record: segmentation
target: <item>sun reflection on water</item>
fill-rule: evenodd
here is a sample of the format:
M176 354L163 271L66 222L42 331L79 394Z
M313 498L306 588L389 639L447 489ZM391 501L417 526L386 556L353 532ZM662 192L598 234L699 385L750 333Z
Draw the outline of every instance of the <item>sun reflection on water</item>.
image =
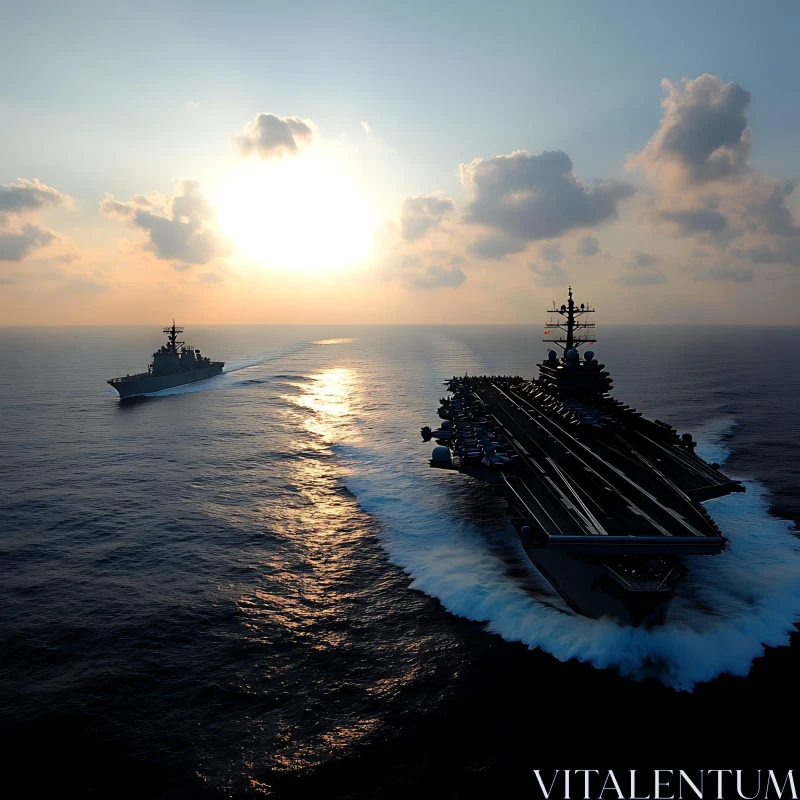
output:
M356 340L353 338L333 338L329 339L319 340L312 343L318 345L325 345L348 344L352 343Z
M352 423L358 411L358 402L360 382L357 372L348 368L333 368L312 376L310 384L303 386L304 395L283 398L297 406L316 412L303 421L305 429L321 438L327 445L345 437L350 441L358 441L360 437L358 430Z
M281 684L285 697L272 714L266 713L257 719L271 742L266 759L277 770L291 770L318 764L349 749L381 727L376 707L392 700L415 675L415 668L382 651L373 652L371 642L363 638L363 629L375 610L374 587L365 576L370 569L369 547L379 552L371 538L369 522L343 483L346 472L330 445L359 440L363 411L362 378L355 369L336 367L310 374L306 380L288 383L294 394L282 396L283 431L291 438L292 457L272 466L272 492L280 492L280 502L254 503L254 515L267 534L263 543L250 551L250 564L256 568L252 578L239 588L235 601L250 649L263 654L265 686ZM259 789L258 775L251 771L252 787ZM303 694L290 701L292 685ZM368 675L363 668L366 662L372 665Z

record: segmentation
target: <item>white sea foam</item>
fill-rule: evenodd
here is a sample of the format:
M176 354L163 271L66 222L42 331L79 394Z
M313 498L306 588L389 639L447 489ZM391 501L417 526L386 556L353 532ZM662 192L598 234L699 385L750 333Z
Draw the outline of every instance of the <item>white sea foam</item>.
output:
M766 646L786 645L800 615L800 545L788 522L770 516L764 488L754 481L746 481L747 491L709 502L707 507L731 542L724 555L691 559L688 578L671 604L667 624L650 630L621 626L607 619L597 621L574 615L559 605L531 565L529 580L509 575L508 558L527 563L509 523L504 519L497 522L497 536L509 542L505 553L492 546L485 531L461 518L452 501L454 487L449 482L470 479L444 474L432 474L422 482L417 474L399 474L387 468L386 453L358 446L334 445L347 466L346 483L364 509L384 522L382 540L392 560L412 577L412 586L439 600L452 613L487 624L489 630L533 648L538 647L563 661L575 658L601 668L615 668L634 680L653 675L665 684L686 691L725 672L744 677ZM722 463L727 452L719 439L704 442L702 454ZM729 431L733 421L727 420L713 431L718 437Z

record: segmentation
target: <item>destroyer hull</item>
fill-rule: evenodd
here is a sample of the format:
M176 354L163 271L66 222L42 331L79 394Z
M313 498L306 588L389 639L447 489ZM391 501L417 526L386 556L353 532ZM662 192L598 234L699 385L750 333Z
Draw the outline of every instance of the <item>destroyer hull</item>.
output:
M118 393L121 400L149 394L171 388L205 380L220 374L224 365L222 362L214 362L211 366L182 371L175 373L161 376L143 375L141 377L135 376L129 379L118 379L107 381Z

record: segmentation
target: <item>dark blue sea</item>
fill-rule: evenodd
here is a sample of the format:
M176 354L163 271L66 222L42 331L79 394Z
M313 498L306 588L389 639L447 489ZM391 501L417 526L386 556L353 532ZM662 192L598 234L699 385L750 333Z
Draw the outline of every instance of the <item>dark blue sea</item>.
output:
M527 561L498 498L466 477L430 470L418 428L435 422L443 378L467 372L532 375L544 351L537 326L198 326L187 329L191 342L227 366L220 378L123 405L105 380L144 369L162 334L153 327L0 328L0 610L0 727L4 785L20 785L14 797L61 796L69 791L97 798L535 796L532 768L794 766L796 739L778 721L798 719L800 656L796 625L800 615L800 411L800 328L599 326L595 353L613 374L616 397L696 438L704 456L747 485L747 492L706 504L731 544L722 556L695 560L662 628L634 629L572 615Z

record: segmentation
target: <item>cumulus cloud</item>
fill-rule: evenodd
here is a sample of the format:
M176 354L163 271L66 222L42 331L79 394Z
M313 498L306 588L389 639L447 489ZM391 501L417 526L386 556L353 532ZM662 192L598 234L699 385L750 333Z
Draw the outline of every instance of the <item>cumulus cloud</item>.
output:
M402 207L400 222L400 231L403 238L407 241L412 241L422 238L429 230L438 225L454 210L456 204L449 198L428 194L414 196L405 197Z
M779 243L774 247L764 244L743 248L736 248L731 252L753 263L764 264L784 264L800 268L800 239L790 239Z
M694 280L700 280L725 281L737 283L747 283L753 281L753 272L751 269L739 268L728 266L718 266L705 270L700 270L695 273Z
M677 236L691 236L704 233L722 233L728 228L729 224L727 217L717 211L706 208L702 209L668 210L659 211L661 220L675 224Z
M296 116L284 117L269 113L259 113L256 118L245 125L242 133L233 137L232 141L237 150L245 157L253 155L263 159L278 158L295 155L313 142L314 134L312 124Z
M29 221L23 219L44 208L72 204L72 198L37 180L19 179L11 183L0 186L0 214L0 261L20 262L36 249L46 246L58 239L58 235Z
M555 151L531 155L523 149L508 155L501 155L488 159L477 158L468 164L461 164L459 170L462 183L474 195L463 217L467 223L479 224L524 241L530 241L553 238L573 229L590 227L617 217L617 203L635 193L630 184L614 181L600 182L590 188L572 173L572 161L564 152Z
M797 265L800 252L800 229L789 206L789 201L796 187L796 182L783 180L761 173L752 171L745 176L731 181L720 201L720 213L724 215L728 224L722 233L714 235L720 248L736 243L735 250L754 255L759 263L781 263ZM758 255L769 253L763 260Z
M659 259L657 256L636 250L632 250L629 252L628 263L629 268L644 268L649 267L657 263Z
M464 261L460 257L452 256L442 251L428 251L423 253L396 253L391 255L384 261L383 270L385 277L390 280L397 280L412 289L458 288L467 278L460 265Z
M625 272L614 281L619 285L625 286L644 285L653 285L667 283L667 278L659 271L651 272Z
M169 194L134 195L128 202L117 201L113 195L107 193L100 204L101 211L108 215L130 223L148 233L145 249L155 254L159 259L173 260L187 264L204 264L214 259L228 255L233 251L233 245L219 232L216 222L216 212L212 203L203 195L198 182L190 180L175 180L176 192Z
M787 205L787 201L797 186L797 181L783 181L764 175L755 175L746 185L746 211L752 215L765 232L783 237L800 237L800 228L795 221Z
M568 282L568 274L561 264L564 255L558 242L549 242L539 246L538 251L539 259L545 262L546 266L542 267L534 263L528 264L530 271L535 275L534 282L540 287L563 286Z
M676 86L665 78L661 83L669 92L662 102L664 114L658 129L642 152L629 161L632 166L640 166L648 173L657 173L670 182L696 184L728 178L746 171L751 144L751 137L747 122L746 112L750 102L750 94L735 83L725 83L718 76L704 74L692 80L685 78Z
M10 214L23 214L30 211L34 211L46 206L70 205L73 201L70 196L44 184L34 177L33 181L22 179L0 186L0 211ZM3 214L0 218L0 225L5 218Z
M434 194L404 198L399 224L389 221L375 235L376 248L382 253L378 269L384 279L398 282L411 289L422 290L445 288L456 289L467 279L462 267L464 258L450 249L454 243L452 231L438 231L437 227L454 208L453 200Z
M539 246L539 257L548 262L561 262L563 259L563 254L559 242L552 242Z
M644 149L628 163L641 168L651 185L640 194L642 221L672 235L703 246L705 255L681 274L705 281L750 282L754 264L783 264L800 266L800 225L791 211L798 184L756 172L749 163L751 139L747 116L751 95L744 89L710 74L676 84L664 83L669 93L662 103L663 118ZM453 202L432 194L406 199L401 220L395 228L397 242L392 249L418 259L425 249L448 248L477 259L498 261L533 248L531 243L542 243L528 267L536 282L545 285L561 284L567 280L565 255L556 239L569 235L569 255L615 258L603 251L593 226L616 219L624 201L635 193L631 184L613 181L585 182L574 174L572 162L563 151L549 151L534 155L522 149L506 155L475 159L459 166L460 180L468 193L456 224ZM653 253L633 251L617 260L623 265L619 275L609 277L624 286L664 284L671 278L672 265ZM421 259L406 268L406 284L413 285L408 275L437 265Z
M425 268L420 271L411 273L409 277L409 283L413 288L422 289L447 288L457 288L465 281L466 277L463 271L457 266L452 266L447 267L441 266L433 266Z
M546 267L541 267L533 263L528 264L530 270L534 275L534 281L538 286L543 287L564 286L568 281L568 274L558 262L550 262Z
M50 244L57 237L53 233L32 224L27 224L19 231L0 231L0 261L22 261L33 249Z
M591 236L583 236L579 241L576 247L576 253L579 255L587 256L591 257L600 253L600 243L598 238Z
M79 254L73 251L65 252L55 256L52 256L51 259L54 262L64 264L69 264L79 259L80 258Z
M478 239L468 246L468 253L480 259L502 259L511 254L522 252L526 249L527 243L521 239L505 234L489 234Z
M658 129L643 150L629 160L629 166L639 166L655 183L654 209L649 214L650 220L669 227L677 237L693 237L716 249L716 258L735 258L754 263L800 266L800 228L791 211L790 201L797 185L796 181L784 180L758 172L749 164L751 138L747 117L751 94L734 83L726 83L717 76L706 74L692 80L684 79L679 86L663 82L669 93L662 103L664 114ZM728 276L719 279L732 280L730 273L719 272Z
M626 270L616 279L616 283L623 286L663 284L667 282L666 276L659 270L652 268L661 261L658 256L637 250L630 250L626 263Z

